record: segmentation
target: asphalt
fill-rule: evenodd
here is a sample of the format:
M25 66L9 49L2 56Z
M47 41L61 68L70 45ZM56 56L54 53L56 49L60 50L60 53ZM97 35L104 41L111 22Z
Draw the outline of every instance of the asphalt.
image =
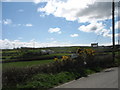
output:
M54 88L118 88L118 68L116 67L114 68L112 68L106 69L99 73L92 74L87 77L83 77L79 79L75 80L72 81L61 85Z

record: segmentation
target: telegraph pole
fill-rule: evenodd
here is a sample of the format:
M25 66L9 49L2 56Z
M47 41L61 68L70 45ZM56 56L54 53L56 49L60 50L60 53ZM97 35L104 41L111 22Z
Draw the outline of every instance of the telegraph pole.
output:
M113 0L112 5L112 40L113 46L112 50L113 48L112 52L113 58L113 63L115 60L115 22L114 15L115 7L114 0Z
M118 47L120 44L119 43L120 41L118 40ZM119 39L119 38L118 38Z

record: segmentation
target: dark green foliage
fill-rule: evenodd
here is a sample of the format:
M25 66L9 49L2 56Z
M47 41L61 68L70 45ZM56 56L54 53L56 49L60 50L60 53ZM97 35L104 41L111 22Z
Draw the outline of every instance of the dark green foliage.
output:
M116 55L115 64L116 66L120 66L120 52L117 52Z
M18 85L17 86L18 88L22 88L20 87L25 88L52 88L52 87L60 84L63 83L67 82L76 78L74 76L75 74L74 73L66 72L60 72L62 73L52 74L43 74L45 73L35 75L24 84Z
M109 54L107 55L99 56L95 56L95 58L92 65L94 66L105 67L103 68L111 67L112 64L114 64L112 57L113 56Z

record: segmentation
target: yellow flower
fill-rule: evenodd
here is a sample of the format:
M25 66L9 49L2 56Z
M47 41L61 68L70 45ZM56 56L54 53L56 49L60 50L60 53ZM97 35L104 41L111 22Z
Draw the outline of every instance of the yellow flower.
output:
M62 56L62 59L60 60L66 60L70 57L66 56Z
M58 61L58 58L54 58L54 61Z
M95 51L91 49L83 49L79 48L78 47L77 52L80 56L84 56L88 55L91 56L95 55Z
M85 53L88 55L94 55L95 51L91 49L85 49Z

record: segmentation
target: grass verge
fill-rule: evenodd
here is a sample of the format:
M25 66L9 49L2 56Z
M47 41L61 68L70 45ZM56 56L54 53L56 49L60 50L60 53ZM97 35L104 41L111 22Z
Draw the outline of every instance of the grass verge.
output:
M2 64L3 68L4 69L14 67L18 68L17 67L21 68L19 67L26 67L39 65L48 64L54 61L53 60L53 59L49 60L43 60L37 61L33 60L35 61L30 61L18 62L4 63Z
M54 74L50 73L52 74L47 74L43 73L35 75L30 79L25 82L26 83L19 84L18 83L17 88L52 88L61 84L68 82L72 80L77 79L83 76L83 74L76 72L69 72L65 71L63 72L62 72ZM95 72L89 69L84 69L83 73L87 76L88 75L93 73Z

